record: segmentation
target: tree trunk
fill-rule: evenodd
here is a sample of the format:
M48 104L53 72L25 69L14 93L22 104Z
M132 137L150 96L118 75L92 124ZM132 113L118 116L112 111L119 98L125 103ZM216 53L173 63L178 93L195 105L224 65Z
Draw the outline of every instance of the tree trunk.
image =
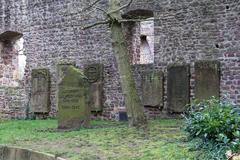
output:
M121 85L125 100L126 109L128 114L129 120L129 124L130 126L141 127L146 127L147 125L147 121L144 112L144 108L140 99L138 95L134 78L132 73L132 69L130 64L130 60L127 47L124 36L121 22L118 21L121 20L121 15L120 10L115 12L111 12L111 11L115 11L116 9L120 8L120 4L119 0L109 0L110 4L109 12L111 13L110 16L112 19L111 27L112 39L112 43L113 51L115 55L117 61L119 73L120 73L120 77Z

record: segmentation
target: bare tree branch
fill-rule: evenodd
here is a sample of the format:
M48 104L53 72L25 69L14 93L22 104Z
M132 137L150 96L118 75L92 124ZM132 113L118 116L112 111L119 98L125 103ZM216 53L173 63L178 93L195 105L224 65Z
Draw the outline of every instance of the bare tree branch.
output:
M96 8L96 9L101 11L107 15L108 16L109 16L108 12L105 10L101 8L97 7Z
M107 21L99 21L95 23L91 24L90 24L86 26L81 27L81 29L86 30L84 29L88 29L99 25L106 24L108 24L112 21L109 20L105 20Z
M137 22L148 21L152 21L155 19L153 18L140 18L138 19L122 19L118 21L121 22Z
M113 10L107 13L109 14L117 12L124 9L128 7L132 4L133 0L130 0L128 3L115 10Z
M102 0L97 0L95 1L87 7L84 9L82 10L85 11L91 8L99 2Z

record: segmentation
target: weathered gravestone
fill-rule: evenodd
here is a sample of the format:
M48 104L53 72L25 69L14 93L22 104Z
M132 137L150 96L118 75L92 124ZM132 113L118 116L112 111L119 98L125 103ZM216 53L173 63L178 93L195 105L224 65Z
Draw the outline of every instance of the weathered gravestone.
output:
M58 68L59 77L60 81L58 85L58 128L61 129L74 129L82 127L80 126L89 127L90 119L89 97L89 84L86 77L85 76L82 71L78 69L71 65L59 65Z
M90 105L91 111L102 111L103 105L103 100L102 102L103 94L103 68L104 68L102 64L90 64L92 65L88 65L84 70L84 74L87 76L89 83L90 81Z
M142 85L142 97L143 105L146 106L150 106L154 107L156 106L158 107L163 106L163 76L164 78L163 72L160 71L156 72L152 71L148 71L143 74Z
M213 96L217 98L219 98L220 94L220 62L215 60L200 60L202 61L197 61L195 64L195 98L199 100L203 100L208 99Z
M31 101L32 111L35 113L48 113L50 110L50 75L48 70L46 69L36 69L32 70L32 79L31 83L32 83L31 97Z
M189 65L183 65L173 64L168 67L167 87L167 110L171 113L180 113L185 111L185 107L190 101L190 69Z

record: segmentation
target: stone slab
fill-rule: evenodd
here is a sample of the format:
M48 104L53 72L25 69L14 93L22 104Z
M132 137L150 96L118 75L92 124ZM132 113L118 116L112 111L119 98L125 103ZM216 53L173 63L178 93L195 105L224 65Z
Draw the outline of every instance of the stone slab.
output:
M163 82L164 76L163 72L159 71L156 72L152 71L148 71L143 74L142 83L142 98L143 104L144 106L159 107L163 106L163 101L164 87Z
M35 151L22 148L11 147L5 146L0 146L0 160L64 160L63 158L57 157L53 155L44 153L38 152Z
M71 65L59 65L58 68L61 77L59 77L60 81L58 85L58 128L61 129L75 129L79 128L83 126L88 128L90 121L90 117L89 96L89 84L86 77L84 76L83 71L80 70Z
M103 64L89 64L91 65L87 65L84 69L84 73L88 79L90 83L94 83L100 81L104 80L103 79L103 71L104 67Z
M197 61L195 64L195 98L199 100L203 100L208 99L213 96L217 98L221 97L220 96L220 62L216 60L200 60L202 61Z
M87 66L86 66L84 70L84 73L88 79L88 80L90 83L90 105L91 111L97 112L102 111L103 107L103 68L104 68L103 64L91 64Z
M2 160L15 160L15 154L16 150L11 148L5 147L3 147L2 158Z
M31 98L31 103L32 111L35 113L48 113L50 110L50 75L49 70L45 69L36 69L32 70L32 81Z
M102 111L103 107L103 84L100 80L99 82L97 82L90 84L90 105L91 111L93 111L97 112Z
M185 107L190 101L190 69L189 65L186 65L175 64L168 66L167 88L167 108L168 112L173 113L180 113L184 112L186 108Z

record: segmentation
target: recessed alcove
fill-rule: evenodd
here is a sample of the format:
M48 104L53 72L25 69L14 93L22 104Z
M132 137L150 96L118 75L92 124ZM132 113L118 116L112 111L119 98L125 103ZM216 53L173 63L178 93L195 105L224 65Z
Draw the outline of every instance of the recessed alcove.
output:
M11 31L7 31L1 34L0 35L0 86L16 87L19 85L19 81L23 79L26 62L26 57L24 54L24 43L23 34L17 32Z
M122 16L126 21L123 25L125 35L130 55L132 64L150 64L154 63L154 21L153 12L148 10L133 10L135 11L130 11Z

